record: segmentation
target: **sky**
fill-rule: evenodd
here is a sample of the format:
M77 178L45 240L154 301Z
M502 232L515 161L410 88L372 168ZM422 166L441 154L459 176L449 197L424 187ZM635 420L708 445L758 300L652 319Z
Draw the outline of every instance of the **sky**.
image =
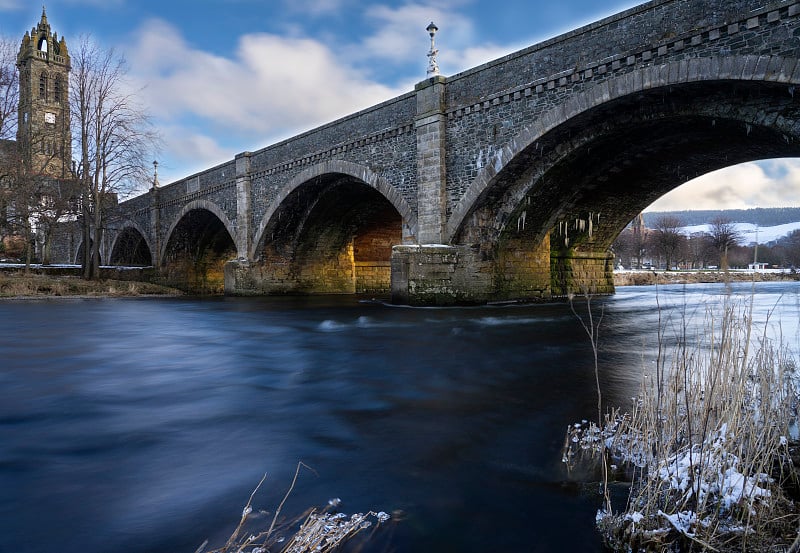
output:
M158 157L159 182L166 184L233 158L237 153L256 150L411 90L415 84L425 78L430 40L425 29L432 20L440 28L436 38L441 74L451 75L641 3L633 0L439 0L71 0L51 0L45 4L51 28L70 45L86 34L126 57L131 85L138 89L164 142ZM800 159L747 164L710 174L661 198L650 210L800 206ZM42 6L31 0L0 0L0 35L18 40L40 21Z

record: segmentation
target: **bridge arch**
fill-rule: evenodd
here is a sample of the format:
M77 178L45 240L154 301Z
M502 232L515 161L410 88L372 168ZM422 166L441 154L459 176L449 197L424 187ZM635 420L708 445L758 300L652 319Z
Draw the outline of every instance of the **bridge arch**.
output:
M591 214L605 204L607 214L617 208L618 217L594 243L597 248L608 247L627 222L656 198L700 174L746 161L776 157L800 157L800 108L794 98L794 86L800 83L800 71L794 72L799 60L777 56L730 56L695 58L646 67L606 80L584 91L574 93L561 105L550 109L510 140L479 172L453 210L445 229L445 239L452 243L473 242L496 243L504 232L529 225L531 239L540 240L563 220ZM657 154L659 148L675 149L669 162L677 166L653 172L654 182L648 189L626 197L619 186L610 194L607 185L612 170L643 187L648 160L639 158ZM676 148L651 136L662 126L669 131L667 139L678 140L681 133L696 137L699 145L709 145L713 135L717 137L716 151L707 155L691 152L689 143ZM565 168L571 163L580 162L586 168L592 161L599 165L582 178ZM612 140L626 137L631 132L644 142L653 141L653 148L632 146L629 138L616 145ZM605 160L601 155L625 154L629 159ZM676 154L683 152L689 159L681 168ZM729 151L723 142L734 132ZM747 145L739 136L742 132L752 138ZM705 125L716 125L716 132L700 129ZM544 211L538 218L530 216L537 209ZM628 209L620 209L620 203L627 203ZM524 209L533 202L535 209Z
M200 210L204 210L209 212L216 216L224 226L230 236L235 244L237 235L235 226L229 219L222 209L212 202L202 199L197 199L186 204L178 213L174 218L168 230L165 234L165 239L161 249L161 259L163 259L170 239L183 218L191 211Z
M84 247L85 243L82 239L75 250L75 254L72 262L77 265L83 265ZM104 252L101 247L100 255L100 259L97 265L103 265L103 260ZM89 245L93 244L93 240L90 240Z
M114 265L154 265L153 253L154 251L148 233L136 222L132 220L126 220L120 226L120 230L117 232L110 249L109 264Z
M300 173L284 186L263 218L255 237L250 257L259 269L264 292L274 293L389 293L392 247L412 238L416 232L416 218L408 203L384 178L367 168L350 162L332 160L314 166Z
M328 160L308 168L298 174L282 188L262 218L258 228L255 233L249 257L254 260L263 246L267 227L284 204L285 200L299 188L316 179L331 175L343 175L357 180L379 192L395 208L403 219L403 236L416 236L417 230L417 221L416 214L405 199L386 179L365 166L342 160Z
M206 200L194 200L183 207L169 227L161 252L161 269L170 283L193 292L212 293L221 293L224 288L224 266L226 262L236 257L237 249L235 227L218 206Z

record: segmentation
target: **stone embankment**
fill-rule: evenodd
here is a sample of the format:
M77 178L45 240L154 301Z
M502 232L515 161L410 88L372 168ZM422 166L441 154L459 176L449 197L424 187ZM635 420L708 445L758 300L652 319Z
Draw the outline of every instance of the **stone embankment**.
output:
M800 280L800 273L780 272L724 271L713 270L709 271L652 271L643 270L639 271L615 271L613 277L615 286L666 284L722 283L727 282L747 282L754 281L758 282L771 281Z

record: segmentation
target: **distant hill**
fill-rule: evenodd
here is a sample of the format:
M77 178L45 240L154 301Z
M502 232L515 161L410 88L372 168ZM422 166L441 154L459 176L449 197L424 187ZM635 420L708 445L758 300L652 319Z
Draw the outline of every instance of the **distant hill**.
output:
M645 225L650 228L654 227L657 219L664 216L673 216L678 218L684 226L693 226L707 224L719 217L726 218L735 223L747 223L761 227L772 227L791 223L800 222L800 207L786 207L784 208L758 208L743 210L712 210L649 212L643 214Z
M773 244L793 232L800 229L800 221L796 222L772 226L766 226L756 225L749 223L734 223L735 228L740 233L743 245L750 245L756 241L760 244ZM698 233L709 233L712 225L706 224L681 227L685 235L692 235Z

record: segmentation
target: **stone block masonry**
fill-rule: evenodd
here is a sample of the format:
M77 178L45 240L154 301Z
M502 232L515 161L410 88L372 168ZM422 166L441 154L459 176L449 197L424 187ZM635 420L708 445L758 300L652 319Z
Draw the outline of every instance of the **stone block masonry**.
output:
M606 295L614 293L613 269L614 257L612 253L606 252L591 253L579 252L572 252L568 254L554 252L551 256L551 293L553 297L564 297L574 294Z
M483 258L477 249L465 246L426 245L418 246L394 246L391 265L392 303L416 305L453 305L485 303L495 301L535 301L550 298L550 258L549 240L545 239L535 250L515 252L512 258L503 258L498 261Z

